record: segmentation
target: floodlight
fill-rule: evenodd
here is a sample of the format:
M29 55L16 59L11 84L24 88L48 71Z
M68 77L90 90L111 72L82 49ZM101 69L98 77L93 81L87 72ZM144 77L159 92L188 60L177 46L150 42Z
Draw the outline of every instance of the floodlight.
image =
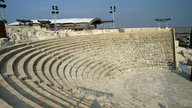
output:
M55 6L52 6L52 10L55 10Z
M0 4L0 8L6 8L6 5L4 4Z
M58 6L55 6L55 10L58 10Z
M0 0L2 2L6 2L4 0Z

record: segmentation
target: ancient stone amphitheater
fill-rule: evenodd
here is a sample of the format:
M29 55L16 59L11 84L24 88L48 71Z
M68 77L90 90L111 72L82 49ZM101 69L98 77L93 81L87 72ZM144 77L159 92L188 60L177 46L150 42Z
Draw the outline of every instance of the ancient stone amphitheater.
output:
M138 29L123 29L119 32L80 36L71 36L46 40L23 43L3 48L0 51L0 107L5 107L28 108L33 107L38 108L42 107L49 108L53 107L56 108L135 108L178 108L191 107L192 105L191 97L192 93L192 87L190 83L176 74L175 73L175 68L176 64L174 42L174 29L143 28Z

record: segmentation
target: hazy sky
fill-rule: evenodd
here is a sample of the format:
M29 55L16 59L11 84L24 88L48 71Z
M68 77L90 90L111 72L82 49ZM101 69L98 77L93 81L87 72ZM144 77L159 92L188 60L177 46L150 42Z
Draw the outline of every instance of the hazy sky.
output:
M116 27L120 28L123 27L145 27L158 26L155 22L155 18L171 18L170 27L192 27L192 0L4 0L7 7L4 11L4 15L5 19L7 19L9 23L14 22L18 19L28 19L53 18L53 15L51 13L52 8L50 7L53 5L58 5L60 13L58 16L60 18L93 18L98 17L104 20L111 20L111 15L109 12L109 7L112 5L116 5L117 11L115 14L116 23Z

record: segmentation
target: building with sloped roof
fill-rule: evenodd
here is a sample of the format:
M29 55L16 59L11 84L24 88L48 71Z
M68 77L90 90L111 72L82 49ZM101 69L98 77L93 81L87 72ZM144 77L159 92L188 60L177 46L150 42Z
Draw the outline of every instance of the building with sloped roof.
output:
M54 28L54 23L56 22L57 25L59 29L68 29L79 30L88 29L97 28L98 23L99 24L102 24L102 20L99 18L69 18L67 19L56 19L58 20L52 19L41 19L31 20L32 22L32 26L42 26L42 23L40 22L50 22L49 26L51 27L49 28ZM11 26L17 26L21 25L21 22L17 22L19 21L12 23L8 24ZM25 26L27 26L26 24Z

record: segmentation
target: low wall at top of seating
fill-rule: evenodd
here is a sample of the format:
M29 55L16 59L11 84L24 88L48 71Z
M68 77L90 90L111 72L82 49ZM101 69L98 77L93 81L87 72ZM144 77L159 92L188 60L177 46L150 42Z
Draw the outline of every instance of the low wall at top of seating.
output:
M72 36L89 35L97 34L112 33L122 33L139 32L146 32L154 30L161 30L161 28L130 28L112 29L101 29L85 30L81 31L65 30L59 30L56 34L54 31L45 29L46 28L41 28L37 26L27 27L29 26L9 26L7 25L6 27L7 33L11 40L12 40L16 43L19 43L25 41L32 41L43 40L55 38L61 37Z

